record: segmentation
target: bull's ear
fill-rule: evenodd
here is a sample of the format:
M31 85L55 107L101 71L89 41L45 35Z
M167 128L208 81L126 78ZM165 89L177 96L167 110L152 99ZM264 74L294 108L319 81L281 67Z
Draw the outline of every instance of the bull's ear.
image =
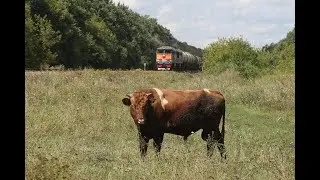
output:
M129 106L131 105L131 103L130 99L126 97L127 98L123 98L122 101L124 105Z
M148 100L152 103L154 103L155 99L153 94L152 93L148 93L147 96Z

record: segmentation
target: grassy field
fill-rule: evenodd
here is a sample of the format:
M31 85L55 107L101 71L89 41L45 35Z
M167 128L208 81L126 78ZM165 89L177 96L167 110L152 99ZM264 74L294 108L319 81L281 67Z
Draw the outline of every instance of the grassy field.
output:
M196 74L172 72L132 71L112 71L108 70L98 71L90 70L64 71L25 72L26 96L26 179L150 179L154 180L175 179L189 180L224 179L294 179L294 74L282 74L266 76L253 80L246 80L241 78L235 73L231 71L224 72L218 76L214 76L197 73ZM221 162L217 148L211 160L206 157L206 144L200 137L200 131L189 137L188 141L184 145L182 137L166 134L164 138L163 146L160 156L156 158L150 141L146 161L141 161L138 146L138 139L137 130L130 116L128 108L122 104L121 99L128 93L140 88L149 87L192 89L207 88L221 91L226 96L226 134L227 162Z

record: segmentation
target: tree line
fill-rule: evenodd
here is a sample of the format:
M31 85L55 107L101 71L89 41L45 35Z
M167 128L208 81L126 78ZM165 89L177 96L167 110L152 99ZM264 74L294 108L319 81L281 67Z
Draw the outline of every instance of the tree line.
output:
M92 68L101 69L105 68L120 69L142 68L144 63L147 63L150 68L155 65L155 54L156 48L165 45L172 46L199 56L202 56L202 49L189 45L185 42L181 42L174 38L168 29L159 24L156 19L148 16L143 16L131 10L123 4L114 2L110 0L25 0L25 69L39 69L44 65L62 65L67 68Z
M260 75L279 71L284 72L294 72L295 50L295 27L289 32L285 38L276 43L267 44L261 48L254 48L247 40L242 37L221 38L217 41L210 44L202 50L202 49L189 45L185 42L181 42L174 38L168 29L159 24L156 19L145 15L143 16L131 10L123 4L119 3L115 3L111 0L25 0L25 68L37 70L46 65L62 65L66 68L127 69L142 68L144 63L147 63L149 70L155 66L155 54L156 48L164 45L168 45L191 53L203 58L203 70L208 73L219 73L230 68L235 70L245 77L254 77Z

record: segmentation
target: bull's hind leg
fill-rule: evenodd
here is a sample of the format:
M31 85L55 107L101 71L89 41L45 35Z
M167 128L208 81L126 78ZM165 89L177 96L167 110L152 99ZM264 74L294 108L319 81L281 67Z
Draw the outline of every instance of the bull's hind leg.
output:
M202 134L201 135L202 139L207 142L207 156L211 157L213 154L214 149L217 141L214 138L214 131L209 131L203 130Z
M207 155L211 157L215 148L216 144L218 147L218 149L222 158L226 159L226 153L224 144L224 140L222 136L222 135L218 129L214 130L216 131L203 131L201 135L202 139L206 141L207 143Z
M222 158L226 159L226 152L224 143L224 139L222 135L219 130L216 130L214 134L214 136L215 134L214 139L216 139L218 143L217 142L218 149Z
M142 158L146 156L148 146L149 138L145 136L144 136L140 133L139 132L139 137L140 149L140 153Z
M217 141L214 137L215 132L213 131L212 131L208 134L207 143L207 154L210 158L213 154L213 152L217 143Z

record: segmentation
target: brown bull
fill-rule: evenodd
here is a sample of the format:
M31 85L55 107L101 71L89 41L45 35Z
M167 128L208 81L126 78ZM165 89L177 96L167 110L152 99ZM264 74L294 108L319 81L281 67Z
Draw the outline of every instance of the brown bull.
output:
M211 156L216 142L218 142L218 148L222 158L226 158L224 145L225 123L225 100L223 96L220 92L206 89L198 90L174 90L153 88L151 89L142 89L136 91L122 99L123 104L130 107L130 112L133 119L138 128L140 145L141 156L144 157L146 154L149 140L153 138L153 144L157 153L159 153L161 149L161 145L163 141L164 133L169 133L179 135L184 137L186 141L188 136L201 129L202 129L201 138L207 142L207 152L208 156ZM223 118L221 134L219 130L220 119Z

